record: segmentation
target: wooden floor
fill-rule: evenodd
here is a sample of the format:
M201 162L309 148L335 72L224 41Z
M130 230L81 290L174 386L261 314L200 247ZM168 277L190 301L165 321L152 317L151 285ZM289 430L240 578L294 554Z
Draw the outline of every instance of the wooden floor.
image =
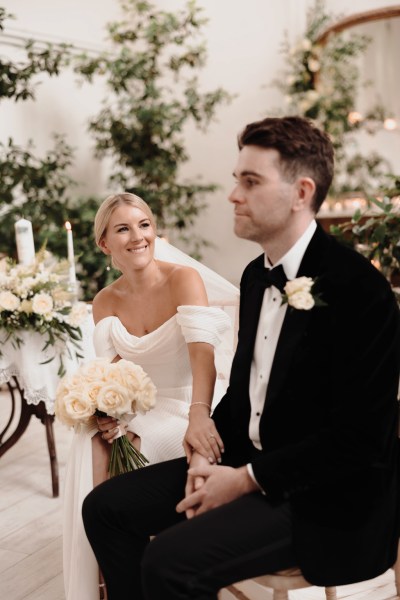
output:
M44 427L34 416L25 433L16 445L0 458L0 600L65 600L63 590L61 546L61 498L52 498L50 470ZM393 580L393 572L389 571L379 578L360 584L338 588L338 598L349 600L392 600L396 597ZM56 422L55 432L61 484L62 488L65 463L72 433ZM324 600L324 592L316 587L291 592L291 600ZM243 591L250 592L252 600L270 600L273 596L268 591L252 584L242 587ZM9 400L6 392L0 392L0 431L8 418ZM232 595L225 591L221 594L222 600L232 600Z

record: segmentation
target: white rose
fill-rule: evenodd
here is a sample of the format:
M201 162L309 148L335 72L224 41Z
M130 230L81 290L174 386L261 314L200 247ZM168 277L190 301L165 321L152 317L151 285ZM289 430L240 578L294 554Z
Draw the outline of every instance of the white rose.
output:
M136 398L136 410L142 414L153 408L155 404L156 396L156 387L147 375L146 379L142 388Z
M86 422L94 413L95 407L91 401L91 399L86 392L86 387L84 386L70 391L64 398L65 412L73 421Z
M14 311L19 308L20 303L20 299L10 291L4 291L0 293L0 310Z
M134 400L134 409L144 413L149 410L155 405L156 387L142 367L130 361L124 360L120 360L117 364L120 370L120 383L129 388L132 392Z
M109 375L110 379L117 382L125 387L129 388L133 392L140 388L141 388L143 380L146 374L142 367L132 362L125 359L122 359L111 365Z
M81 385L71 386L69 381L61 381L57 389L55 404L55 414L61 422L70 427L80 422L87 422L94 413L95 408L87 392L86 387Z
M88 383L97 383L103 381L103 382L107 381L108 376L111 365L112 366L109 360L104 358L97 358L84 365L79 369L78 373L82 379Z
M92 381L92 382L88 384L86 388L86 392L91 403L94 407L95 408L97 408L98 403L97 402L98 396L100 392L100 391L104 385L104 381Z
M53 306L53 302L52 298L49 294L45 293L38 293L33 297L32 302L32 311L39 315L47 315L52 312Z
M287 282L284 288L284 290L287 296L290 296L295 293L300 291L305 292L310 292L314 282L313 282L312 278L308 277L299 277Z
M309 292L305 291L300 291L288 296L288 304L294 308L300 310L309 310L314 307L315 302L313 296Z
M114 382L108 385L104 385L99 392L97 399L97 403L98 409L104 412L108 415L117 418L124 414L132 412L132 393L126 388L116 382Z
M65 319L68 324L73 327L79 327L85 320L88 314L87 306L85 302L78 302L73 304L72 308L70 312Z
M54 405L54 409L55 415L59 421L68 427L73 427L77 421L75 419L71 418L69 414L67 413L64 401L64 396L57 396Z

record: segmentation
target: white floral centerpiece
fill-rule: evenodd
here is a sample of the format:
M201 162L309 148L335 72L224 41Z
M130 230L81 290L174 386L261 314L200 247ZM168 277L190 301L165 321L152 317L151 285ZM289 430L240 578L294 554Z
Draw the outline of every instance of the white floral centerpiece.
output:
M108 416L116 418L126 424L139 412L143 414L155 406L156 389L150 378L142 368L130 361L123 359L111 364L108 359L98 358L85 365L81 366L72 376L64 377L60 382L56 392L55 409L56 417L67 426L72 427L87 423L96 416ZM145 466L148 461L130 442L127 436L120 431L119 437L113 440L112 444L109 468L110 477Z
M40 333L44 338L43 351L53 345L55 353L46 363L58 356L59 362L58 374L62 376L65 372L63 358L65 351L71 356L71 349L66 343L71 342L77 358L81 358L81 345L82 333L80 327L88 315L86 303L76 301L75 294L71 291L68 278L69 268L67 261L59 261L43 248L36 256L35 262L30 265L17 264L9 258L0 259L0 336L3 343L9 340L18 348L23 342L20 332L30 330Z

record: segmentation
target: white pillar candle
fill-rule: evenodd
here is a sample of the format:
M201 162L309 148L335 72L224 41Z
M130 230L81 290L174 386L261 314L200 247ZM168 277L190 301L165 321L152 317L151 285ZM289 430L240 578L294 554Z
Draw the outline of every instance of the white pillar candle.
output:
M71 225L69 221L65 222L65 227L67 231L67 249L68 253L69 273L69 282L71 286L75 286L76 284L75 260L74 253L73 240L72 229Z
M35 251L32 224L29 220L23 218L15 222L15 231L16 241L18 260L20 264L28 265L34 262L35 258Z

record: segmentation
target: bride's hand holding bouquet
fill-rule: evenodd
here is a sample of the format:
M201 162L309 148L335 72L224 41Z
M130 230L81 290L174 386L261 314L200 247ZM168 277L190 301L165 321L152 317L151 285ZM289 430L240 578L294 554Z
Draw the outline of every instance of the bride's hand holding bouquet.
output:
M110 477L145 466L148 461L130 442L125 433L127 425L137 412L144 414L155 405L156 389L150 378L140 366L123 359L111 364L107 359L97 359L80 367L73 376L65 377L61 380L56 393L55 414L65 425L72 427L87 423L92 419L98 417L110 417L119 421L122 425L119 435L115 432L107 438L112 439L112 444L109 468ZM103 424L107 422L102 420Z

